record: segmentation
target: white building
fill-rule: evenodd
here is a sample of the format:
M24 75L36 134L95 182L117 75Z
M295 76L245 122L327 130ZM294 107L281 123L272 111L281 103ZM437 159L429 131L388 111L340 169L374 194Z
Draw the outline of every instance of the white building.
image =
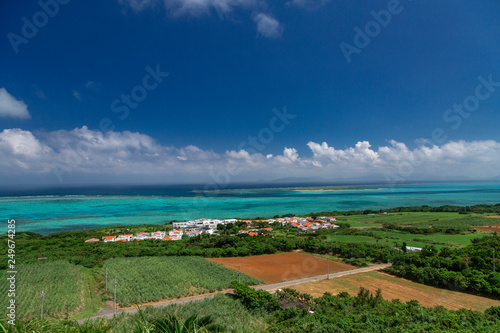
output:
M219 224L226 224L235 223L239 220L233 219L226 219L222 220L216 219L199 219L197 220L188 221L180 222L173 222L172 224L174 229L195 228L205 228L216 229Z

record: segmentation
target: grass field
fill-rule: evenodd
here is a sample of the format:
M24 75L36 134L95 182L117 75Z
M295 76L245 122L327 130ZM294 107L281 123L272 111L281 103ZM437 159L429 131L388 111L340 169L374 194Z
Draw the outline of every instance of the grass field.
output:
M221 265L211 262L200 257L146 257L109 259L105 264L108 270L108 291L112 296L114 287L114 278L117 277L117 302L121 307L158 301L164 299L170 299L191 296L230 288L230 282L238 280L238 273ZM249 285L258 284L264 282L242 273L241 282Z
M382 224L376 223L369 223L355 222L351 221L349 223L351 227L378 227L382 226Z
M41 297L42 289L45 294L43 302L44 317L61 318L65 318L84 308L84 275L81 271L80 268L65 261L56 261L54 262L44 262L33 264L23 264L16 267L17 274L15 283L16 317L23 320L40 318L41 304ZM0 285L0 303L4 309L7 307L9 300L8 296L9 284L6 279L11 275L4 271L0 271L0 278L2 282Z
M327 236L328 240L342 242L360 242L377 243L377 236L378 238L378 244L386 244L386 240L385 236L387 235L387 244L393 246L396 242L400 245L404 242L406 242L407 246L422 247L426 245L433 245L437 247L462 247L471 244L471 240L475 238L481 238L486 234L479 232L453 235L443 234L431 234L427 235L417 234L412 234L400 232L386 232L375 229L364 230L373 233L375 237L373 237L366 235L338 235L336 236L331 234Z
M407 213L396 213L369 215L361 215L341 216L337 217L338 222L347 222L352 224L355 222L366 224L387 224L408 225L412 225L416 227L427 227L430 225L437 227L456 227L454 228L467 227L473 225L490 225L492 220L482 215L472 214L462 214L451 212L409 212Z
M437 288L416 283L379 272L368 272L327 280L319 281L293 286L291 288L310 294L316 297L322 296L326 291L334 295L342 291L346 291L352 295L356 295L360 287L364 287L374 293L379 287L382 291L382 297L387 300L398 299L404 302L412 300L418 300L421 305L431 307L440 305L446 308L456 310L461 308L465 308L473 310L482 311L492 306L500 306L500 301L478 296L447 290Z
M460 247L470 245L472 239L483 237L484 233L479 232L473 233L470 226L481 225L490 225L492 219L485 216L474 214L462 214L450 212L412 212L410 213L392 213L386 214L364 215L341 216L337 217L339 224L345 223L349 223L351 227L376 227L385 224L389 224L403 226L411 226L419 228L439 227L446 228L456 228L463 229L462 234L450 234L440 233L424 235L425 234L412 234L399 231L387 232L375 228L371 229L359 229L364 231L374 233L369 235L337 235L337 241L346 242L364 242L385 244L387 234L387 244L392 245L396 243L401 244L405 241L408 246L421 247L428 245L434 245L438 247ZM335 240L335 235L328 235L328 240Z
M328 240L342 242L371 242L375 243L376 242L375 238L367 236L357 235L336 235L338 236L333 235L329 235L327 236Z

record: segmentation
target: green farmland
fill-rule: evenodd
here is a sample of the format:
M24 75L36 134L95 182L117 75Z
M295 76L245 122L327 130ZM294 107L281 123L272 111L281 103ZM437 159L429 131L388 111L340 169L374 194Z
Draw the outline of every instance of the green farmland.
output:
M238 281L238 272L212 262L200 257L183 257L174 256L166 257L117 258L106 261L105 266L108 270L108 290L111 296L114 291L113 278L117 277L117 302L121 307L148 302L184 297L213 292L229 288L231 281ZM251 285L264 283L264 281L242 274L240 282Z
M365 227L356 234L350 234L343 232L338 233L336 237L331 234L327 235L328 240L343 242L366 242L371 243L386 244L386 236L388 245L402 244L404 241L409 246L421 247L431 244L440 247L446 246L451 247L462 247L471 244L472 239L484 237L484 233L474 231L471 226L492 224L492 220L481 215L475 214L461 214L454 212L406 212L402 213L377 214L361 215L341 216L337 217L338 224L342 225L347 223L352 227ZM422 233L412 233L400 230L390 231L379 229L382 226L397 226L412 227L420 229L433 228L452 228L460 231L453 234L443 232L426 234Z
M84 276L79 267L64 261L55 261L32 264L23 264L16 267L17 272L15 285L16 315L18 319L39 319L41 310L41 293L44 292L44 316L56 318L63 318L83 309L85 303L83 298L84 284ZM8 295L9 283L2 283L0 286L0 301L2 305L6 307L9 301ZM5 282L8 275L7 271L0 271L0 279Z
M454 212L403 212L401 213L378 214L370 215L358 215L342 216L336 217L339 223L345 222L349 223L353 226L384 225L382 224L403 225L411 225L415 227L425 228L432 224L433 227L452 228L465 228L474 225L488 225L492 223L491 219L486 218L482 215L476 214L461 214ZM363 225L358 225L359 223Z

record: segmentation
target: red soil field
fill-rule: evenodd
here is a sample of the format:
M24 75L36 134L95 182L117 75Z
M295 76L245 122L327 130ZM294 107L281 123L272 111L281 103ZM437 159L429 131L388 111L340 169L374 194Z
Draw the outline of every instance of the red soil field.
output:
M475 226L473 227L474 229L486 232L500 232L500 224L491 224L493 225L485 226ZM497 216L493 216L491 217L495 217Z
M235 270L239 269L237 265L241 263L241 271L246 274L264 280L269 284L298 279L313 276L327 274L327 259L303 253L289 252L276 254L245 257L223 258L206 258L213 262L222 264L227 267ZM350 270L356 268L350 265L329 260L329 273Z
M442 306L448 309L457 310L461 308L465 308L478 311L483 311L492 306L500 306L500 301L474 295L432 287L417 283L380 272L367 272L328 280L324 280L292 286L290 288L310 294L315 297L321 297L326 291L336 296L340 291L345 291L354 297L359 292L359 288L363 287L374 293L379 287L382 291L382 297L387 300L400 299L400 301L405 302L412 300L418 300L420 304L427 307Z

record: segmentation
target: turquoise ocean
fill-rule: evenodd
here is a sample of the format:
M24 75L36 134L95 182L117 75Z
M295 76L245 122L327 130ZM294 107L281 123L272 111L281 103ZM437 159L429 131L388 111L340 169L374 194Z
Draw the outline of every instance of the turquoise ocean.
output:
M174 220L187 220L201 218L242 218L269 217L286 214L307 214L311 212L359 210L371 209L376 210L402 206L416 206L427 205L431 206L452 205L465 206L479 204L500 204L500 183L449 183L447 184L411 184L394 186L380 185L370 185L370 189L333 191L313 191L291 190L295 187L280 187L270 188L263 185L250 188L236 188L205 192L197 191L195 186L76 187L69 188L25 189L0 189L0 233L6 233L8 219L16 219L16 231L29 231L45 234L63 231L88 229L116 225L161 224Z

